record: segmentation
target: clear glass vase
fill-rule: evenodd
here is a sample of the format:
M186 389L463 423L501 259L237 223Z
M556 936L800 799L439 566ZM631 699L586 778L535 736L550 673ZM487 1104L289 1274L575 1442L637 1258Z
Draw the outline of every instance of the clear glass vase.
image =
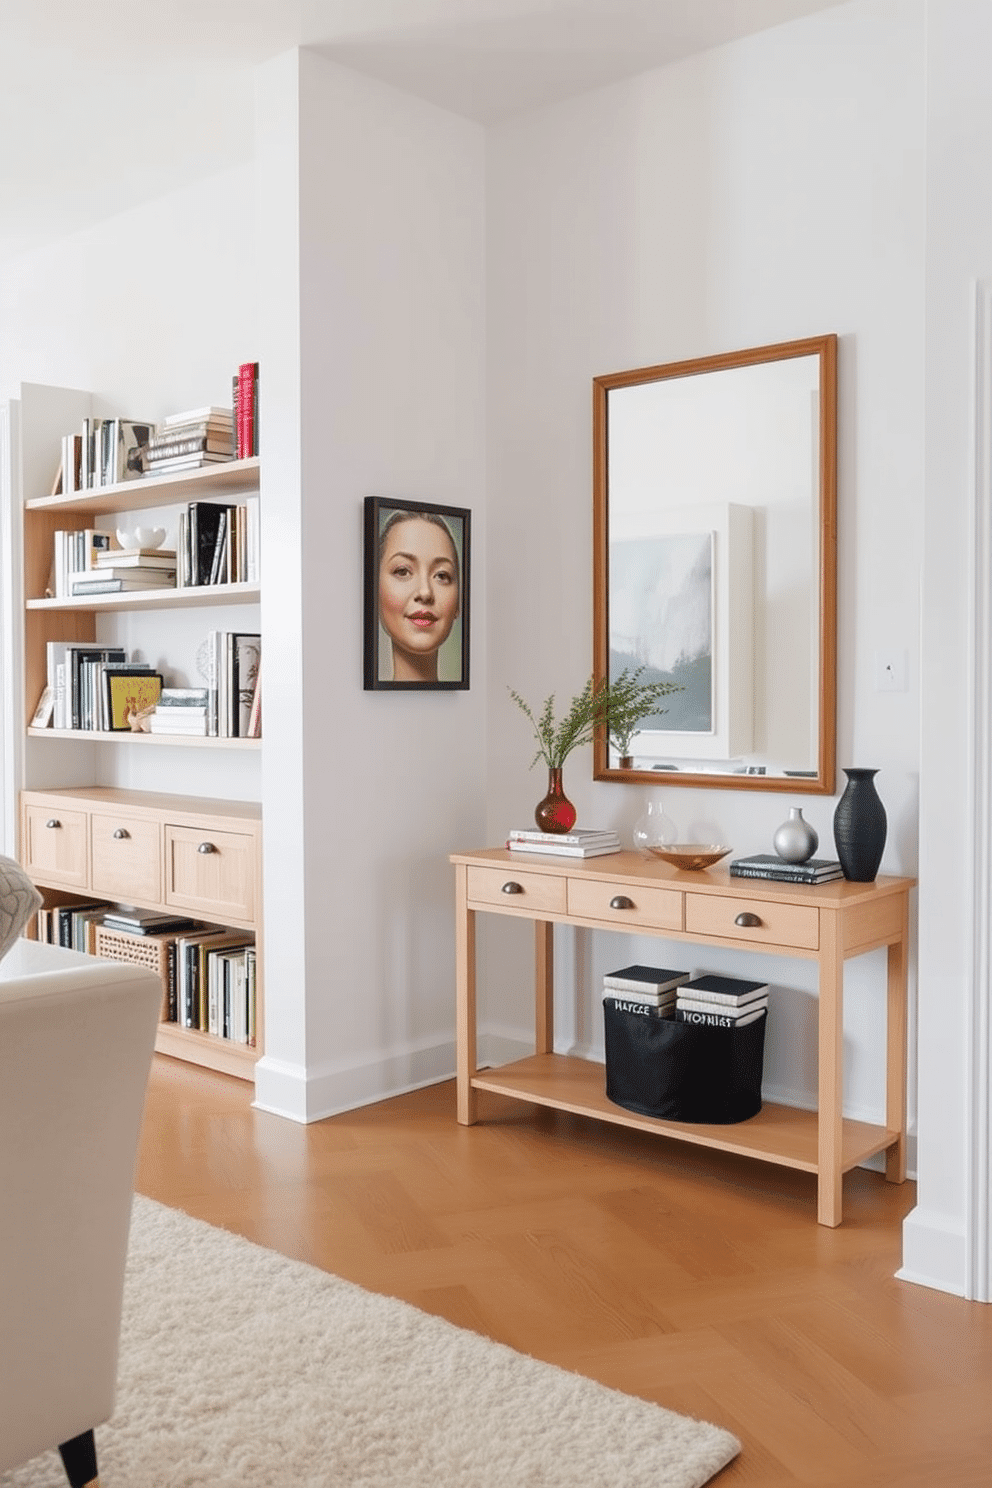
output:
M671 818L667 816L660 801L650 801L644 813L636 821L633 828L633 843L635 848L649 854L658 847L669 847L675 843L677 838L677 829Z

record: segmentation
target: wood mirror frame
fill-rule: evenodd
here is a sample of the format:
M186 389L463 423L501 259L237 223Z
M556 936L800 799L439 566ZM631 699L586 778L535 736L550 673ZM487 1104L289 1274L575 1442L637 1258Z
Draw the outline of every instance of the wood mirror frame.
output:
M684 494L686 469L692 464L683 449L678 475L651 458L650 445L663 425L658 397L676 388L676 381L749 368L764 369L749 381L711 380L692 385L688 396L697 403L712 390L750 436L758 403L736 400L739 389L756 399L770 378L808 375L809 387L793 388L788 397L809 399L808 427L798 431L797 459L807 461L810 542L799 566L808 561L808 584L792 586L808 612L808 667L796 695L808 694L807 759L774 762L766 744L772 715L784 717L780 680L768 660L768 647L787 634L791 625L774 621L769 529L780 524L787 505L764 507L754 499L753 481L765 479L760 467L748 472L740 461L745 442L715 422L705 430L705 450L727 449L729 440L737 464L733 469L733 501L714 502L715 472L708 473L692 541L709 545L703 560L710 604L709 654L704 659L709 727L696 735L673 732L658 761L621 767L603 728L594 741L594 779L635 783L832 795L835 787L835 733L836 733L836 478L837 478L837 339L833 334L593 378L594 517L594 677L598 683L607 676L610 660L611 474L639 490L631 499L635 530L626 533L639 549L646 549L642 532L672 542L672 504L653 500L653 490L678 485L680 514L691 510L695 492ZM735 669L729 643L720 657L720 637L750 640L750 655L736 668L741 717L765 702L762 716L747 721L738 736L750 741L750 748L719 751L728 734L716 737L737 706L730 707L726 685ZM615 396L626 389L642 389L647 421L632 427L630 401L620 406ZM745 552L744 578L727 588L730 554ZM743 593L745 621L727 628L732 594ZM637 444L637 463L626 462L619 440L627 428L635 428L627 443ZM646 658L636 646L623 660L635 665ZM743 523L744 539L739 543L726 524ZM798 358L811 359L807 368L780 368ZM666 672L648 667L643 680L652 680ZM779 695L770 704L771 678L779 682ZM645 740L664 740L661 730L642 735ZM782 409L769 436L777 441ZM712 762L690 752L707 748ZM802 510L793 498L790 521ZM679 382L678 396L686 397L687 383ZM679 441L686 420L678 419Z

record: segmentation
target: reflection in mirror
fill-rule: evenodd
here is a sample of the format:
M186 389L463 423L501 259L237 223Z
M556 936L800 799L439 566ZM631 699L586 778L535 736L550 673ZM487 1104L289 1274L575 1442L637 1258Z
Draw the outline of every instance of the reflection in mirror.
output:
M595 778L830 793L834 789L836 502L836 337L830 336L596 378L594 382L595 521L594 668L597 680L643 666L643 681L670 680L680 689L667 697L665 710L645 720L622 761L603 733L595 743Z

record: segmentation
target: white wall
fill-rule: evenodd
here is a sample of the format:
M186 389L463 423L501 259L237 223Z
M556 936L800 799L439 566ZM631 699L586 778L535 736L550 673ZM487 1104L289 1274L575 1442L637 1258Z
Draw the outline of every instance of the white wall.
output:
M567 698L591 670L591 379L597 374L833 331L839 333L839 763L875 766L890 822L883 871L915 873L919 731L918 653L922 486L924 225L923 5L902 0L864 0L503 124L489 135L490 772L488 837L493 842L527 820L543 791L526 724L505 693L510 685L535 704L553 690ZM767 849L790 805L800 804L831 855L833 800L789 795L668 788L659 793L683 840L730 842L738 853ZM808 964L771 957L747 962L774 987L766 1063L767 1093L800 1104L816 1104L814 976ZM598 1052L602 1039L595 988L610 962L658 957L659 943L560 930L559 1046ZM849 1114L877 1121L883 1117L884 953L852 962L846 979L845 1062ZM484 944L502 973L486 982L483 1005L494 1053L529 1037L528 944L511 926L487 927ZM589 752L570 758L564 782L584 824L616 825L626 837L651 794L646 788L592 783ZM875 648L897 645L909 655L907 692L875 693L872 662ZM665 946L665 964L703 969L694 947ZM741 966L731 952L706 952L706 968ZM516 956L518 983L503 969Z
M260 117L274 122L265 136L285 142L260 154L260 201L268 209L291 173L298 182L298 224L263 224L267 287L289 316L298 284L298 429L276 409L276 436L265 455L265 484L287 508L300 542L277 543L283 581L266 590L265 627L281 634L287 672L276 677L275 719L266 682L266 958L270 989L266 1057L258 1071L259 1103L307 1119L445 1076L453 1069L453 898L449 851L483 839L486 679L486 506L484 490L484 162L482 129L304 51L260 70ZM362 500L372 494L469 507L473 520L471 688L453 692L364 692L362 682ZM291 396L290 348L280 344L269 306L264 357L278 360L280 386ZM273 606L296 605L295 583L302 612L302 651L292 655L293 627ZM296 109L296 146L286 111Z
M903 1276L986 1301L992 1300L989 1079L992 1050L989 1023L989 773L992 768L988 737L990 617L988 516L991 507L989 381L992 355L988 300L992 291L992 213L985 184L992 169L992 118L987 61L992 45L992 9L982 0L932 0L928 7L928 193L926 491L921 799L919 1073L920 1142L918 1204L905 1225ZM982 325L975 323L978 303L983 304Z

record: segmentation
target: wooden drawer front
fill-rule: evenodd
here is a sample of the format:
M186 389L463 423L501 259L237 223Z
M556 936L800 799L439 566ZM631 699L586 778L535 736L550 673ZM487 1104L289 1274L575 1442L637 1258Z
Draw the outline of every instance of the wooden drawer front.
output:
M626 885L616 882L603 882L575 879L568 882L568 914L615 924L618 929L628 928L634 930L639 928L677 930L682 928L682 893L678 890L650 886Z
M566 882L563 878L532 871L521 871L514 863L504 867L468 867L468 898L470 902L487 904L499 909L539 913L564 913L566 908ZM517 891L506 886L518 885Z
M255 916L256 840L253 835L218 831L209 825L199 828L165 826L167 887L164 901L170 906L185 909L209 918L251 921Z
M752 945L771 944L815 951L819 945L819 913L815 907L715 895L697 895L690 893L686 895L685 929L694 933L748 942ZM759 923L741 925L736 922L743 916L754 916Z
M25 828L23 848L26 872L45 881L82 889L88 888L88 851L87 814L81 811L64 809L61 805L26 805L24 821Z
M127 903L143 902L160 903L162 890L161 869L161 829L156 821L119 814L108 814L93 812L91 816L91 888L94 893Z

